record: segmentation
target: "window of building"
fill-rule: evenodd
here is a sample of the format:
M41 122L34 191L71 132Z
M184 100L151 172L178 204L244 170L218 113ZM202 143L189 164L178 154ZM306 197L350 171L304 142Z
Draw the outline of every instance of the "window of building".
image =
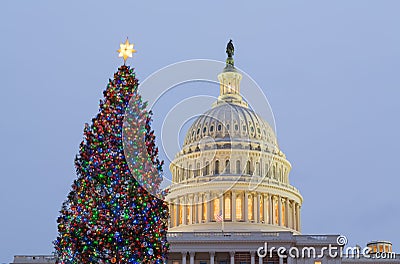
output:
M207 261L199 261L199 264L207 264Z
M225 165L225 171L228 175L230 172L230 161L228 160L226 160Z
M314 261L314 264L322 264L322 261Z
M275 211L274 215L275 221L274 221L276 225L279 225L279 214L278 205L276 202L274 210Z
M179 225L182 224L183 214L183 210L182 205L177 205L179 208Z
M222 129L222 125L220 123L217 127L218 131L221 131Z
M180 264L180 262L178 261L172 261L172 264Z
M210 128L210 132L213 132L214 130L214 128L213 124Z
M193 174L192 165L189 165L189 174L188 178L192 178Z
M207 160L206 165L204 168L203 172L203 176L209 175L209 163Z
M251 172L251 165L250 161L247 161L246 167L246 171L248 175L249 175L253 174Z
M198 164L197 162L196 168L193 172L194 177L197 177L198 175L199 170L200 166L199 162Z
M265 172L264 172L267 177L270 178L270 174L268 166L268 164L266 164L265 167Z
M254 196L250 195L248 197L248 220L254 220L254 216L253 213L254 209L253 204L253 197Z
M259 176L261 175L261 171L260 164L259 162L256 162L256 175Z
M186 205L186 223L189 224L190 222L191 209L191 205L187 204L189 205Z
M230 193L226 193L224 199L224 211L225 209L224 215L224 219L227 220L231 220L231 195Z
M218 175L219 173L219 160L216 160L215 163L214 174Z
M235 207L236 211L236 219L237 221L241 221L244 220L243 217L243 212L242 214L243 208L243 202L244 202L243 198L243 194L238 194L236 198L236 203Z
M214 221L217 221L216 217L219 215L220 215L220 200L218 198L214 198L213 203L213 217Z
M207 217L207 205L206 207L207 203L205 202L203 202L202 205L202 220L205 221ZM206 198L204 195L203 201L207 200L206 199Z

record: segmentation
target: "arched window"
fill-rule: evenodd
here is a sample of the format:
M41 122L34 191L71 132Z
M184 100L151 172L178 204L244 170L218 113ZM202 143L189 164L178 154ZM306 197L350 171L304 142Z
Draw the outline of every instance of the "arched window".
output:
M214 174L217 175L219 174L219 160L216 160L215 163Z
M194 177L195 177L199 176L200 168L200 163L197 163L196 165L196 169L194 171Z
M205 166L203 170L203 176L205 176L209 175L209 161L207 161Z
M251 169L251 165L250 161L247 161L246 168L246 173L249 175L253 174L252 173Z
M241 174L240 161L241 160L237 160L236 163L236 174Z
M228 160L226 160L225 165L225 173L228 174L230 173L230 161Z
M260 167L260 163L258 162L256 162L256 175L259 176L261 175L260 170L261 170Z
M192 178L193 174L192 165L189 165L189 173L188 178Z

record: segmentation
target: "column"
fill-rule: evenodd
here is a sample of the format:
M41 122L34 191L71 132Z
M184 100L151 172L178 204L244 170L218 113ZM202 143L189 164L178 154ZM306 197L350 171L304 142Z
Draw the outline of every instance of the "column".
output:
M197 209L198 215L197 214L198 219L198 223L201 223L202 221L202 206L203 198L201 194L198 197Z
M287 264L292 264L293 262L293 260L288 254L287 259Z
M175 200L175 226L178 226L179 224L179 209L180 203L179 205L179 200L177 197Z
M281 196L278 196L278 225L282 225L282 203Z
M279 257L279 264L283 264L284 262L283 263L283 258L281 257Z
M206 196L206 208L207 212L206 213L206 222L211 222L211 194L209 191Z
M185 251L180 253L182 253L182 264L186 264L186 258L187 252Z
M287 197L285 200L285 219L286 221L285 226L288 227L289 227L289 201Z
M298 219L298 231L301 232L301 223L300 210L301 208L299 204L297 205L298 211L297 217Z
M195 224L198 223L198 197L197 192L194 196L193 211L194 209L193 214L194 212L194 222Z
M244 210L243 209L244 218L243 216L244 222L248 222L248 192L244 192L244 204L243 208Z
M184 196L181 201L181 205L179 205L183 207L182 210L182 224L185 225L187 224L187 198L188 197Z
M259 264L263 264L263 258L261 257L257 258L259 259Z
M256 206L254 206L254 217L255 223L259 223L260 221L260 196L257 192L255 195L255 202Z
M268 195L269 211L269 224L273 225L275 223L274 220L273 205L273 198L271 194Z
M169 201L169 206L168 204L169 208L170 216L168 220L169 227L173 227L174 220L173 216L174 216L173 212L173 208L174 206L172 201Z
M269 222L269 213L268 209L269 211L268 198L264 195L263 194L264 204L264 223L268 224Z
M291 201L292 207L292 229L296 230L296 223L295 214L296 216L295 211L295 202L293 201Z
M215 253L216 252L212 251L210 253L209 251L210 259L210 264L214 264Z
M194 260L195 252L189 252L190 256L190 264L194 264Z
M299 206L296 202L295 206L296 214L296 229L298 232L300 228L299 217Z
M231 218L232 222L235 222L236 220L236 192L234 191L232 191L231 200Z
M235 264L235 260L234 255L235 257L235 253L236 252L232 251L230 253L230 264Z
M193 204L193 196L191 196L189 197L189 201L188 205L190 209L189 212L189 223L187 224L193 224L193 209L194 211Z
M222 191L220 198L219 196L220 209L223 219L225 219L225 213L224 215L225 210L224 205L224 195Z
M255 264L255 251L251 251L250 253L251 257L251 264Z

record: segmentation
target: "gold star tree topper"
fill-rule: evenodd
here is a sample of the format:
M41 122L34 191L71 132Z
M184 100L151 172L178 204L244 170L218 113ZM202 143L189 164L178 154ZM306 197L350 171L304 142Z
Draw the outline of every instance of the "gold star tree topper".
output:
M120 45L120 49L116 52L119 52L119 57L123 57L124 61L124 65L125 64L127 59L132 57L133 55L136 51L133 47L134 47L134 44L131 44L127 38L125 43L123 44L122 42Z

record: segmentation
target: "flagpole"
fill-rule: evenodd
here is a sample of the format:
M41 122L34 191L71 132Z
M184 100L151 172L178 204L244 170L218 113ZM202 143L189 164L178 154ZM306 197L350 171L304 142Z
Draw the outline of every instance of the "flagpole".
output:
M224 232L224 215L222 211L221 211L222 225L222 232Z

